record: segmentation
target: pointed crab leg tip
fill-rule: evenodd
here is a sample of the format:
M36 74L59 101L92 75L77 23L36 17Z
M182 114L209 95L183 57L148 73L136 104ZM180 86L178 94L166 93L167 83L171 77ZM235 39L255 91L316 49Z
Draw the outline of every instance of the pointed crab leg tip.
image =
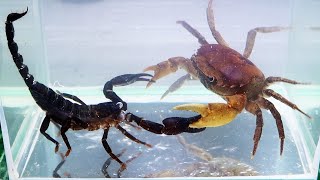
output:
M149 148L153 148L153 145L149 144L147 144L145 145Z
M150 81L149 82L146 86L146 88L148 88L154 83Z
M163 94L160 99L161 100L163 100L165 96ZM173 107L173 109L174 109L174 108Z
M254 159L254 155L251 155L250 159L253 160Z
M298 110L298 111L307 117L311 120L313 120L313 118L311 116L299 109Z
M155 70L155 67L154 66L150 66L146 68L143 70L143 72Z

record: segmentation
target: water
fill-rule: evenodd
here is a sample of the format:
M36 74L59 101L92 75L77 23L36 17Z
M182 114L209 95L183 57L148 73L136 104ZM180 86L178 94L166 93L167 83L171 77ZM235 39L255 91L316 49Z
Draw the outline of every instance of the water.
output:
M219 163L227 162L227 171L235 171L232 165L236 162L245 164L253 168L258 174L263 176L270 175L295 175L309 172L308 167L309 165L305 163L304 157L298 149L301 144L293 136L297 131L289 128L287 123L297 123L296 121L310 122L304 118L300 119L299 114L285 108L281 104L274 102L283 118L286 137L284 147L284 151L282 156L279 155L280 149L280 144L275 121L270 113L265 111L263 112L264 122L263 132L257 153L253 159L250 158L253 145L253 135L255 127L255 117L247 112L242 113L233 121L229 124L221 127L213 128L209 128L201 133L193 134L184 133L183 136L187 142L201 148L210 154ZM127 151L119 158L124 161L141 152L142 153L139 157L128 164L128 168L123 172L121 177L142 177L166 175L171 176L184 176L180 174L170 174L170 170L179 169L177 172L191 171L196 174L190 174L187 176L199 175L199 170L207 176L215 176L214 170L220 173L221 169L210 169L210 174L205 174L209 167L213 167L213 165L199 158L185 149L177 140L175 136L158 135L142 130L137 130L127 125L122 126L139 139L153 145L153 148L148 148L144 146L133 142L125 137L116 128L111 129L108 138L108 142L114 153L118 153L125 149ZM101 170L104 163L109 157L102 145L101 140L103 131L101 130L90 132L83 130L81 131L68 131L67 135L72 147L72 152L61 167L58 172L63 177L86 177L94 178L105 177ZM28 131L34 132L29 143L30 147L25 149L21 159L21 177L53 177L53 172L62 160L60 155L54 153L54 145L39 133L40 120L44 117L42 112L39 116L31 118L36 122L35 128ZM130 103L130 100L138 98L127 95L121 96L129 100L129 111L137 115L159 123L166 117L176 116L189 117L195 113L171 110L174 106L189 102L152 102L148 100L147 102L134 102ZM62 140L54 126L48 132L62 144L59 152L65 153L66 148ZM108 171L111 177L115 177L119 166L118 162L112 161ZM315 123L319 119L317 106L311 109L302 107L306 112L313 116ZM93 96L79 96L87 102L101 101L102 96L97 96L92 92ZM8 116L8 121L16 116L14 114L20 111L19 109L6 109L7 114L11 114L13 117ZM28 109L25 113L34 113L35 108ZM177 95L167 96L167 99L175 99ZM125 89L119 88L119 94L125 93ZM316 126L311 126L315 129L315 133L319 133ZM79 94L88 94L84 90ZM199 99L203 100L200 94ZM187 92L183 91L180 95Z

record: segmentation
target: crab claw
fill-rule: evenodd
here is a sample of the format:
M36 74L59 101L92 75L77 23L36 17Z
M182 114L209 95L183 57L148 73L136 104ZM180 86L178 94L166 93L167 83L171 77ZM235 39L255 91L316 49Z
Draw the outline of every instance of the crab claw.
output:
M227 104L221 103L210 103L206 105L202 104L186 104L177 106L172 109L179 110L184 110L196 112L200 114L202 116L198 120L194 122L189 125L190 128L197 128L212 127L216 127L224 125L230 123L236 116L238 114L242 111L237 109L236 109L231 106Z
M148 87L157 80L171 73L175 72L180 68L184 68L188 69L186 67L190 66L190 62L188 62L189 60L183 57L172 57L165 61L161 62L156 65L150 66L146 68L143 70L144 72L149 71L154 71L154 77L150 80L153 80L149 82L146 87Z
M169 74L178 70L178 67L169 61L164 61L156 65L150 66L146 68L143 70L144 72L149 71L154 71L154 77L150 80L153 80L149 82L146 87L148 87L152 85L155 81Z

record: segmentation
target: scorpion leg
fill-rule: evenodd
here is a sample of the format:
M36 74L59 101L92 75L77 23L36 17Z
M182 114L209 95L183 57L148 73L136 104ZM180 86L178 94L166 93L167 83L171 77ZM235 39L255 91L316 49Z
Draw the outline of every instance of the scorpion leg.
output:
M69 155L71 151L71 147L67 137L65 133L67 132L70 127L70 123L71 121L72 120L68 119L65 124L61 127L61 135L68 149L66 153L65 152L65 157L69 156Z
M53 177L56 178L62 178L59 174L58 172L65 162L66 161L63 154L61 152L60 155L62 159L62 161L57 165L52 174ZM69 178L71 178L71 175L68 173L64 173L64 175L65 175Z
M150 148L153 146L136 138L132 135L129 133L118 124L119 125L114 126L119 130L127 137L133 141L137 143L142 144Z
M58 91L56 92L66 98L73 100L76 102L80 103L82 105L86 105L86 103L84 103L81 99L74 95L66 93L62 93Z
M103 165L101 169L102 172L106 178L111 178L111 177L108 172L107 170L111 163L112 159L111 157L107 159ZM126 150L127 149L123 149L119 154L116 154L116 158L117 156L118 158L124 154ZM118 176L120 177L120 173Z
M153 133L158 134L174 135L179 134L184 132L193 133L197 133L202 131L206 129L204 128L192 128L188 126L191 124L197 121L202 117L199 115L192 117L187 118L179 117L171 117L167 118L162 121L163 124L161 124L147 120L146 120L135 115L131 113L126 114L126 119L130 122L134 121L136 123L141 127L146 130Z
M122 109L125 110L127 110L127 104L113 91L113 87L116 86L123 86L131 84L137 81L154 81L143 76L152 77L153 77L152 75L145 73L140 73L138 74L126 74L118 76L114 78L109 81L104 85L103 92L106 98L110 99L113 102L121 102L123 105Z
M113 158L108 158L105 162L101 169L102 172L106 178L111 178L111 177L108 172L107 170L111 163L112 159ZM140 152L130 158L124 163L128 164L129 163L140 156L142 153ZM127 149L123 149L120 153L116 155L118 158L123 155L126 150ZM120 168L117 173L117 178L120 178L121 176L121 174L123 170Z
M43 121L41 125L40 130L41 134L43 134L47 139L56 144L55 151L56 153L59 149L59 142L58 142L54 139L48 134L46 132L47 128L48 129L50 122L50 116L46 115L46 116Z
M109 130L109 128L105 129L104 128L104 133L102 138L101 140L104 147L108 154L121 165L120 169L123 171L125 168L126 170L126 164L121 161L112 151L107 141L108 134Z
M248 32L247 38L246 45L243 55L246 59L247 58L251 55L257 33L257 32L262 33L267 33L278 32L283 30L287 30L291 28L290 27L286 27L275 26L271 27L258 27L253 29Z

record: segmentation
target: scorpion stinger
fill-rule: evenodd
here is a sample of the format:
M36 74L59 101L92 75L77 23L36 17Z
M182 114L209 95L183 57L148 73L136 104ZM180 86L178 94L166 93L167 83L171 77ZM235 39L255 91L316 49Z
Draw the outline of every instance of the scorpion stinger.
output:
M14 39L14 28L12 23L27 14L28 9L22 13L12 13L7 16L6 27L6 31L8 46L14 62L26 84L27 85L32 96L41 109L45 111L46 115L40 127L40 132L49 140L55 144L55 152L57 152L59 148L59 142L54 139L48 134L46 132L51 122L60 128L61 135L68 149L64 156L70 155L71 147L65 134L69 129L76 130L86 129L92 131L100 129L104 129L104 133L101 141L107 153L121 165L120 171L126 169L126 163L122 162L112 151L107 141L108 133L110 127L115 127L131 140L151 148L151 145L137 139L120 126L120 123L127 121L125 112L127 108L127 104L113 92L113 86L129 85L137 81L152 81L147 77L153 77L153 76L145 73L135 74L127 74L116 77L107 82L104 88L104 95L112 101L91 105L86 105L81 99L76 96L65 93L56 92L43 84L35 81L33 76L29 72L28 66L23 63L23 56L18 53L18 46ZM69 99L73 100L76 102L74 103L68 100Z

